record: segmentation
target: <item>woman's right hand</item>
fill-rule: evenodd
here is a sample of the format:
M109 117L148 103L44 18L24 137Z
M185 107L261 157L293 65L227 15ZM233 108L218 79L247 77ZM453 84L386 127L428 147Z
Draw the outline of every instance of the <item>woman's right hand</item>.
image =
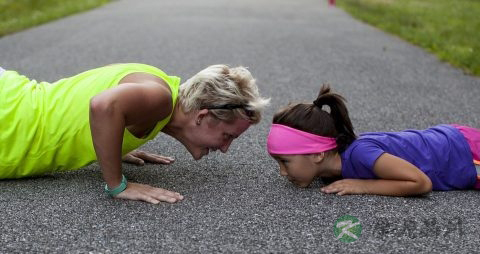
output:
M181 194L160 188L158 188L143 184L128 182L127 187L124 191L115 196L115 198L119 198L123 199L144 201L149 203L156 204L163 202L174 203L183 200L184 197Z

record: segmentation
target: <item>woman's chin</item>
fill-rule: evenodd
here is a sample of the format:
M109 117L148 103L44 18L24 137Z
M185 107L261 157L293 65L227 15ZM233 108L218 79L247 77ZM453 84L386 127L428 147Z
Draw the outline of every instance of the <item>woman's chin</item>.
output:
M195 161L196 160L200 160L205 154L201 149L200 151L193 153L191 153L191 154Z

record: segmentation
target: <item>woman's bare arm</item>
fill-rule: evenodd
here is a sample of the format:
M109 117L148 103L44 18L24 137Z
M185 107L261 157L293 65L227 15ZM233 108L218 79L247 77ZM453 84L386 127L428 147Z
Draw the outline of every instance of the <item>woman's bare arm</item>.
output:
M168 116L172 109L171 95L168 89L160 84L153 82L147 82L143 83L126 83L105 91L92 98L90 102L90 123L93 142L99 163L102 170L103 177L110 189L119 185L121 180L122 143L124 130L126 126L147 121L158 121ZM151 202L151 196L147 197L136 194L135 198L129 197L125 197L131 199L140 199ZM129 183L127 190L133 185ZM152 192L151 188L146 192ZM158 188L149 187L154 189Z

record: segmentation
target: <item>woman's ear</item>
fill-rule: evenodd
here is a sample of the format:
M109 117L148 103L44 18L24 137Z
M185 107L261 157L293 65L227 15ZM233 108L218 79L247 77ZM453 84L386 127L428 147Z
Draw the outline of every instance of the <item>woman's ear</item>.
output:
M208 115L208 109L201 109L203 110L199 110L196 114L195 117L195 121L196 125L200 125L202 120L204 119L204 117Z
M314 163L318 163L317 164L322 162L324 160L325 156L325 152L321 152L321 153L312 154L312 158Z

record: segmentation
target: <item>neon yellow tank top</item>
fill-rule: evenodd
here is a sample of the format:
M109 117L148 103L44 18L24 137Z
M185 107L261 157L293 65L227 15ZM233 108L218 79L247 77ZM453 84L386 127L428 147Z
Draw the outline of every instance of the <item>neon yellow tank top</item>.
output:
M128 74L139 72L148 73L162 78L169 86L172 93L173 106L176 103L180 78L173 76L169 76L155 67L143 64L130 63L111 65L87 71L72 77L59 80L53 83L37 82L19 74L14 71L6 71L0 77L0 179L11 178L17 178L64 170L79 169L97 160L92 141L89 122L89 103L91 98L107 89L117 86L119 81ZM125 129L121 153L125 154L137 148L155 137L170 120L171 115L159 122L146 138L137 138Z

